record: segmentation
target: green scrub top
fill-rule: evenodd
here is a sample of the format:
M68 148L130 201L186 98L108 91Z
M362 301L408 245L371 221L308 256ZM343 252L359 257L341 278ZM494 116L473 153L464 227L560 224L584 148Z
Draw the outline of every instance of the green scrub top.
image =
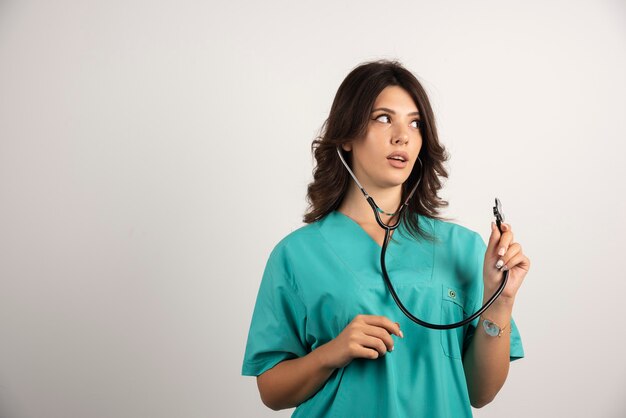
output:
M394 350L376 359L355 359L347 366L336 370L319 390L295 409L293 417L471 417L472 413L462 361L463 355L474 333L479 319L463 327L450 330L433 330L415 324L400 311L385 285L379 264L381 248L354 220L335 210L318 221L295 230L278 243L268 259L258 293L249 331L241 375L257 376L284 360L303 356L335 338L358 314L381 315L400 323L404 339L394 336ZM399 297L407 309L419 318L432 323L450 323L459 321L480 308L483 297L483 262L486 246L480 235L462 226L419 215L419 226L437 237L437 241L415 240L401 223L388 245L386 259L389 276ZM510 361L524 357L522 343L515 322L511 322Z

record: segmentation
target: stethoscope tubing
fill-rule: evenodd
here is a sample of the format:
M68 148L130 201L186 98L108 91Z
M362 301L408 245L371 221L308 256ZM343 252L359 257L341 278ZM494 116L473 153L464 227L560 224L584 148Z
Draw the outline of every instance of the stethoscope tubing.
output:
M395 291L388 274L385 261L386 251L390 236L391 231L397 228L399 221L394 226L385 228L385 236L381 252L380 263L384 281L392 297L401 311L410 319L414 322L422 326L433 329L444 330L457 328L469 324L485 312L495 301L500 295L504 289L508 280L508 275L509 271L504 271L502 282L497 290L481 308L468 317L455 323L447 324L436 324L427 322L420 319L413 315L403 304ZM501 233L502 232L499 219L496 224ZM379 219L377 212L376 214L377 219ZM379 225L383 222L381 221Z
M414 322L422 326L432 329L444 330L457 328L469 324L485 312L503 292L508 280L509 271L504 271L502 281L499 287L495 292L482 307L468 317L460 321L449 324L436 324L427 322L420 319L413 315L403 304L395 291L388 274L385 261L386 252L392 231L398 227L401 221L401 216L404 209L409 203L410 199L416 190L421 181L423 165L418 157L420 164L420 176L413 189L405 201L397 211L398 219L393 225L387 225L381 219L379 214L381 210L376 204L373 198L369 196L345 161L338 146L337 152L342 162L364 195L366 199L372 208L377 222L381 228L385 229L385 235L381 251L380 262L383 279L392 297L399 308L406 316ZM496 213L496 223L498 230L502 233L500 217Z

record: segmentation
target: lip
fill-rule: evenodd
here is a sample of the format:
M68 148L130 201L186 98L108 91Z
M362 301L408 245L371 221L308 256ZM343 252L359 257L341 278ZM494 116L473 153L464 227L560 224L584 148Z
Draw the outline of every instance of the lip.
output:
M401 161L393 159L388 159L389 165L395 168L402 169L406 168L408 165L409 164L405 161Z
M387 158L388 159L392 158L393 157L399 157L403 158L405 163L409 161L409 158L408 153L401 151L394 151L394 152L388 155ZM398 161L396 160L391 160L394 161Z

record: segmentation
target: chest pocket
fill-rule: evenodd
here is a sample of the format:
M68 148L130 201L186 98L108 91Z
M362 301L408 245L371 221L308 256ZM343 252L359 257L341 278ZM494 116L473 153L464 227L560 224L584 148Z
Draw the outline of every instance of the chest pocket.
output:
M441 307L441 324L448 324L458 322L468 317L473 312L467 312L467 302L464 291L456 287L445 284L442 284ZM469 325L441 331L441 343L444 354L449 357L455 359L461 359L464 336Z

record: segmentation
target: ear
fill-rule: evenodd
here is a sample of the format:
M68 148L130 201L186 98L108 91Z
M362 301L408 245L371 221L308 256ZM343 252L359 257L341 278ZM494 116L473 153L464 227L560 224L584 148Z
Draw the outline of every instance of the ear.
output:
M341 145L341 146L344 151L348 152L352 151L352 144L350 141L349 143L345 143Z

